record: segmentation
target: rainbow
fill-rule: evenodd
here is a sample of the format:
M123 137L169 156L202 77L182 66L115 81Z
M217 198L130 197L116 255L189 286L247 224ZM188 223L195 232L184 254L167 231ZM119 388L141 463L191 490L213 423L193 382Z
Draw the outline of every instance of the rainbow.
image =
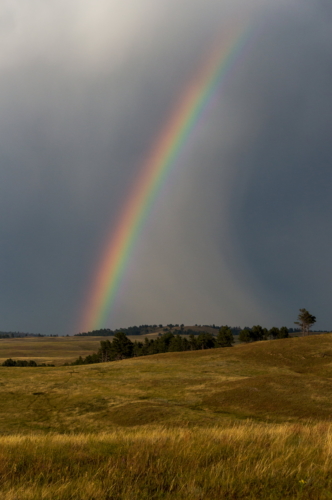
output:
M133 249L155 201L166 179L175 165L178 158L198 122L199 123L204 111L207 110L214 96L240 54L248 36L247 29L242 28L225 37L215 45L208 59L193 80L187 87L173 110L161 133L155 142L142 168L138 181L128 199L115 230L110 236L98 264L84 309L84 317L79 331L89 331L100 328L105 327L105 323L111 312Z

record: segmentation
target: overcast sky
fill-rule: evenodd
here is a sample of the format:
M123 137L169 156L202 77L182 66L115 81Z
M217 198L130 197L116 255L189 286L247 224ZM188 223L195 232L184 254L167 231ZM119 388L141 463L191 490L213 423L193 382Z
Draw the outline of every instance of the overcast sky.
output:
M302 306L317 317L317 329L332 329L331 311L332 117L332 8L329 0L252 0L122 0L29 0L4 0L0 10L0 331L16 331L63 335L76 333L105 240L117 223L133 186L139 177L143 161L163 127L173 105L207 57L218 33L249 25L250 41L243 49L183 155L166 182L136 244L114 308L105 328L158 323L212 324L292 326Z

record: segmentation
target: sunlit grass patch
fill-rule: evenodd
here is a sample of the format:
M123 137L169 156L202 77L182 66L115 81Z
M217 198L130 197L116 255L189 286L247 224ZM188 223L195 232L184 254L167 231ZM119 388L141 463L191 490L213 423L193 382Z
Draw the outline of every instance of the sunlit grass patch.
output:
M0 439L0 450L1 499L37 500L41 498L90 500L95 499L186 499L190 498L205 499L300 499L329 499L332 485L332 425L275 425L259 424L249 421L241 423L209 428L173 429L153 426L142 428L121 429L110 433L68 435L28 436L9 436Z

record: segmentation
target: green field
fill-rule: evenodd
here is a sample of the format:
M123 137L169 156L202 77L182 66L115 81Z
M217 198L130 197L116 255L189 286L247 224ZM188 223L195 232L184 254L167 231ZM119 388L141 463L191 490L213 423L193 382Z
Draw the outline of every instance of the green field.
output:
M8 500L67 499L221 499L281 499L285 498L332 499L332 334L261 342L229 348L155 355L108 363L79 366L38 368L0 367L0 421L1 427L0 478L0 497ZM99 338L77 338L57 339L10 339L0 343L1 358L30 359L59 363L98 350Z

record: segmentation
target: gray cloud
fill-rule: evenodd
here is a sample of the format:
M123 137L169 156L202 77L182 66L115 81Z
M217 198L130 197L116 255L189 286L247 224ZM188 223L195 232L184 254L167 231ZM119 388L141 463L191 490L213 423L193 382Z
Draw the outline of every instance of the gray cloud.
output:
M306 307L320 318L320 328L329 328L327 301L331 286L327 278L330 240L328 226L331 147L329 143L331 92L331 16L327 2L282 2L276 7L269 1L246 2L180 1L72 2L37 2L8 4L0 20L1 55L0 112L0 208L1 317L0 330L15 330L65 334L74 332L106 237L113 230L148 151L163 126L169 110L208 53L216 33L250 17L254 36L252 44L218 95L205 121L199 126L186 151L168 179L136 245L116 306L107 326L162 322L253 324L292 324L300 307Z

